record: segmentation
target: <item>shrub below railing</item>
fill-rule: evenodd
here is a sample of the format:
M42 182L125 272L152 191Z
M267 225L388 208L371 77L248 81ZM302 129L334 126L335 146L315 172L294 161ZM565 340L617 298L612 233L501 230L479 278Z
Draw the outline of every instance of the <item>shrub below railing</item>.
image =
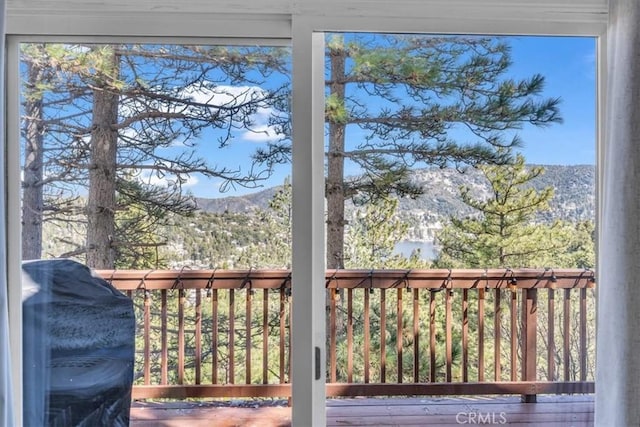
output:
M595 318L594 273L588 270L498 270L329 270L326 275L327 299L327 394L331 396L497 394L590 393L594 391ZM289 372L291 357L291 276L288 270L132 271L99 271L100 275L134 299L138 317L136 376L133 395L137 398L175 397L290 397Z

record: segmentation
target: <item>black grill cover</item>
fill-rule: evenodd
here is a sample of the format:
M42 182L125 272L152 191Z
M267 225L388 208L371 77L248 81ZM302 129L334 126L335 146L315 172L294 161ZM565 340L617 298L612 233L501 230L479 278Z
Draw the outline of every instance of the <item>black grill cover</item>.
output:
M69 260L40 260L24 262L22 268L23 310L23 348L24 426L128 426L133 374L135 335L135 321L132 301L82 264Z

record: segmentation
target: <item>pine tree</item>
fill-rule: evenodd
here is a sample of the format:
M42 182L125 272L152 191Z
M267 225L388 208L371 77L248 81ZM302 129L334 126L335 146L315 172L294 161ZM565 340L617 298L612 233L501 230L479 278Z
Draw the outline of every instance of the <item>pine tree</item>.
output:
M500 148L519 145L520 140L509 132L528 124L543 126L560 121L557 99L541 98L545 78L537 74L528 79L515 80L504 77L511 64L510 47L499 38L476 37L385 35L335 35L327 42L326 59L328 73L325 84L327 92L325 117L328 130L326 191L327 207L327 268L344 268L345 202L350 199L362 203L392 194L402 197L419 195L422 190L411 183L411 166L416 165L434 165L504 163L508 160ZM288 146L273 143L270 150L259 151L255 159L260 162L286 161ZM358 169L358 178L349 178L345 172L348 167ZM453 139L451 130L460 131L464 136Z
M23 111L22 122L22 138L24 142L24 157L22 187L22 259L37 259L42 256L43 236L42 224L53 216L70 228L76 227L82 208L78 202L78 198L68 194L69 183L75 181L78 171L75 162L58 162L62 150L71 153L78 148L78 141L71 132L66 138L57 133L58 123L66 120L73 121L73 115L65 114L60 110L60 106L72 104L79 95L79 90L60 87L66 70L61 66L59 52L54 45L38 44L22 44L21 49L21 59L24 66L22 102ZM48 114L54 110L56 114Z
M474 198L471 187L461 187L461 197L465 204L475 209L478 214L474 217L460 218L452 217L450 225L444 228L438 235L437 239L442 251L436 265L446 267L486 268L535 266L535 258L541 254L557 253L564 242L554 238L560 231L561 227L559 223L549 226L533 223L537 213L548 209L550 200L553 196L553 190L550 186L539 191L526 185L545 171L542 167L527 168L523 155L517 155L513 164L507 165L487 165L479 167L490 185L489 196L480 199Z
M201 157L195 148L199 144L214 144L221 148L229 144L238 129L259 132L251 117L278 102L283 95L279 88L268 90L259 87L268 74L282 72L286 65L282 49L146 45L110 45L94 46L47 45L44 57L47 61L31 61L27 58L35 49L25 49L25 58L56 77L55 85L41 96L52 99L55 93L64 94L44 106L38 123L47 125L42 141L45 157L39 166L41 174L53 177L48 184L64 182L68 184L58 199L72 199L80 192L86 192L88 199L86 207L86 244L74 252L85 252L89 266L97 268L114 268L118 248L128 240L117 234L117 216L129 206L119 204L118 200L131 200L147 207L154 205L183 214L193 211L195 205L183 186L194 173L221 180L224 186L235 185L254 186L267 175L247 167L246 172L227 165L216 165ZM23 236L37 242L38 220L29 220L36 225ZM220 129L218 140L202 139L207 129ZM161 190L150 182L157 177L171 183ZM170 154L177 141L185 148L178 154ZM37 256L38 244L32 244L29 250ZM274 124L282 119L277 112L271 119ZM47 190L33 185L34 192ZM141 185L126 185L127 179ZM57 168L61 174L49 174ZM143 252L148 242L141 242Z
M408 230L408 225L396 217L399 201L394 198L377 199L366 206L357 209L347 227L347 232L345 240L345 267L350 268L426 268L427 264L420 257L420 252L415 252L408 258L400 254L394 253L396 245L405 238Z

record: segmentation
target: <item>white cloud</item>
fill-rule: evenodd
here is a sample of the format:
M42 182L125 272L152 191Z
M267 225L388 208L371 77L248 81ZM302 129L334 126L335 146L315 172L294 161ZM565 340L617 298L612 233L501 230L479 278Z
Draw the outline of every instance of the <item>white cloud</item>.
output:
M183 95L189 97L197 102L215 107L234 107L250 101L263 98L267 92L258 86L237 86L219 85L212 89L204 87L189 87L183 91ZM250 120L253 124L250 129L243 130L239 135L243 140L253 142L267 142L281 139L283 135L277 131L275 127L269 125L269 118L279 113L279 112L264 102L257 109L255 113L251 115Z
M178 182L178 178L176 176L167 174L161 176L156 171L150 170L141 170L137 176L141 183L162 188L167 188L176 186ZM195 187L199 182L196 176L192 175L183 176L182 188Z
M182 91L181 95L201 104L205 104L212 107L235 107L254 100L258 100L262 98L266 95L266 91L257 86L239 86L219 85L212 87L208 87L199 85L195 85L186 88Z
M174 148L176 147L183 148L187 147L187 143L186 143L185 139L179 138L181 139L175 139L170 143L168 147L160 147L163 148Z
M255 114L251 117L253 124L254 124L250 130L248 129L241 133L241 139L252 142L259 142L257 143L275 141L283 138L283 134L279 133L274 126L269 125L269 118L279 113L276 110L270 107L260 107Z
M138 133L135 129L131 128L126 128L119 131L119 136L124 138L133 139L137 138L138 134Z
M254 128L250 131L246 131L242 133L241 138L244 140L252 142L266 142L275 141L281 139L283 135L277 132L275 128L266 124L263 124L252 127Z
M276 128L269 125L269 119L275 115L284 115L270 106L268 102L261 100L267 95L267 91L258 86L205 85L200 84L187 87L178 92L176 96L207 106L213 113L219 108L234 108L253 101L257 109L248 119L252 123L251 129L243 128L241 122L234 122L238 136L245 141L261 143L282 139L283 135L277 132ZM192 112L197 115L196 109L203 109L199 107L186 105L180 105L157 102L152 106L135 99L130 99L125 103L121 103L119 113L123 117L129 117L150 107L159 111L172 112ZM135 138L136 130L132 128L121 130L122 135ZM175 140L170 147L184 147L185 140Z

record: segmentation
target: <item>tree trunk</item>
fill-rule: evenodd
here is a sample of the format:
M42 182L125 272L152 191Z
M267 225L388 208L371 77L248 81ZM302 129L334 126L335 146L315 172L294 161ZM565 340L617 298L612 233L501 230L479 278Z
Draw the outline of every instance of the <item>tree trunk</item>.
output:
M115 264L115 249L112 245L115 232L116 182L117 141L118 137L116 126L118 114L118 102L119 98L117 92L110 89L110 81L97 82L93 95L93 111L90 152L89 189L87 208L88 227L87 232L87 265L92 268L101 269L113 269ZM118 63L119 59L115 54L111 54L111 58L112 76L117 77L119 68Z
M40 259L42 250L43 196L42 182L43 178L43 103L42 97L35 93L35 85L43 81L44 68L33 62L28 63L26 88L27 96L24 106L25 121L24 130L25 145L23 178L22 185L23 192L22 197L22 260Z
M329 118L329 144L327 156L327 175L326 188L327 210L327 258L326 263L328 269L344 268L344 263L345 195L344 172L345 133L346 125L342 122ZM336 49L331 51L330 59L331 61L330 94L343 102L345 98L345 83L346 49Z

